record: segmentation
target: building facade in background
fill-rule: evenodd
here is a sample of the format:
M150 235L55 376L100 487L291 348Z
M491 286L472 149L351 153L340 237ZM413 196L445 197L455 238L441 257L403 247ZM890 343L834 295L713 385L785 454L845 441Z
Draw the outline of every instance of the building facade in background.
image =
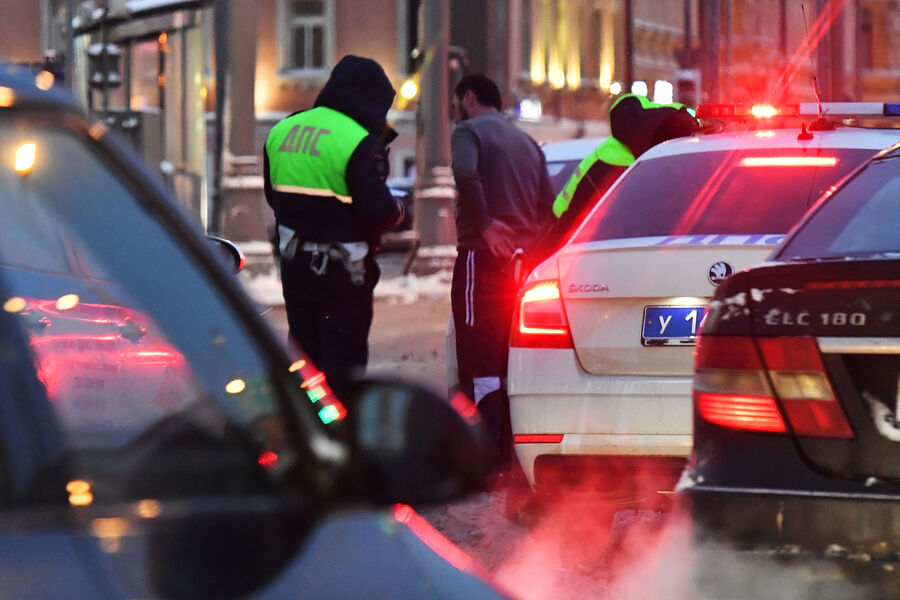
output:
M203 227L217 219L238 232L236 238L258 239L265 231L260 160L264 138L273 123L292 112L310 107L335 62L345 54L367 55L381 62L396 89L421 75L423 60L447 60L451 85L466 72L483 72L499 82L508 111L538 141L604 134L607 109L617 95L634 90L658 100L741 102L814 100L812 77L816 73L824 100L900 100L900 5L891 0L637 0L85 0L0 0L0 54L3 60L38 68L48 60L85 106L129 137ZM417 158L417 130L421 134L418 97L399 98L389 117L400 135L390 152L394 176L410 175ZM423 15L425 3L446 1L450 48L446 58L430 53ZM216 26L217 15L227 15L228 24ZM221 96L216 82L225 82Z

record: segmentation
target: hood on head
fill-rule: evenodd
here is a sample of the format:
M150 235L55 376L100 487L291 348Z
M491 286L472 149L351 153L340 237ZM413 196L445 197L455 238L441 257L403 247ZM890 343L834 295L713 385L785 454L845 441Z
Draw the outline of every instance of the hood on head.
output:
M314 106L323 106L340 112L352 118L371 133L380 135L386 126L387 113L391 106L396 93L381 66L372 59L350 55L342 58L333 69L326 84L317 96Z
M612 106L609 114L610 130L613 136L630 149L635 159L655 144L677 137L688 135L699 130L699 123L679 104L661 105L650 101L644 97L633 94L628 94L619 98Z

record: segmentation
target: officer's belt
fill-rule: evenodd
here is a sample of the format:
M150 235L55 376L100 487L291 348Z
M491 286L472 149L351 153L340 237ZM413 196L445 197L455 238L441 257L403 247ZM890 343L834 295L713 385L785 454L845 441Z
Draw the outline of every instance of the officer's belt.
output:
M325 272L329 258L339 260L350 276L353 285L360 285L364 284L365 268L364 259L368 252L368 244L364 242L342 242L320 243L307 241L300 245L301 251L311 252L310 269L318 276Z
M322 275L325 271L330 257L340 261L350 276L353 283L360 286L364 281L365 269L364 260L369 250L369 245L365 242L327 242L299 241L294 230L280 224L278 228L279 240L279 250L282 257L289 260L293 258L296 250L311 252L310 268L316 275Z
M368 252L368 244L365 242L330 242L324 243L305 241L300 246L300 250L305 251L327 253L334 258L341 258L345 255L349 260L354 261L362 260Z

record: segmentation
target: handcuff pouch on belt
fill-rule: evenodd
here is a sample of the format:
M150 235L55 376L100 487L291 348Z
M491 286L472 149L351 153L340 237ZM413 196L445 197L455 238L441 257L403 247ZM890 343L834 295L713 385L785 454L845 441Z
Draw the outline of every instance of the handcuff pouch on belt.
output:
M369 247L366 242L299 242L295 230L278 224L279 252L283 259L292 260L298 249L312 253L309 266L312 272L320 276L325 273L330 257L339 260L350 276L353 285L363 285L365 276L365 258L368 253Z

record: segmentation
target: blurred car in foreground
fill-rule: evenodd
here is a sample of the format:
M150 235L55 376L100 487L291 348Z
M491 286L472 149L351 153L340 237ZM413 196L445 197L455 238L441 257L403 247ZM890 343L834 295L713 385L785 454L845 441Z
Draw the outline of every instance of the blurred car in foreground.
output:
M691 384L694 346L709 297L731 274L763 261L784 235L824 191L878 151L900 140L900 130L835 127L807 131L805 127L771 128L762 120L755 129L681 138L655 146L639 157L597 204L567 243L529 275L520 293L510 341L508 385L512 426L517 455L531 484L577 484L620 493L617 502L666 502L656 491L671 492L690 451L692 427Z
M887 588L867 597L897 597L900 590L900 358L900 144L881 153L816 205L764 265L733 275L716 290L697 346L694 382L694 444L690 462L678 487L700 534L726 538L741 548L782 555L820 558L863 576L865 583L884 577Z
M298 352L291 357L212 250L130 151L101 124L90 124L61 91L37 89L33 80L0 68L0 343L0 587L7 598L296 598L402 597L497 598L503 595L482 577L471 560L419 517L407 503L447 502L483 485L483 432L473 405L459 396L452 402L412 385L384 380L360 380L344 399L334 398L323 375ZM226 257L240 258L218 244Z

